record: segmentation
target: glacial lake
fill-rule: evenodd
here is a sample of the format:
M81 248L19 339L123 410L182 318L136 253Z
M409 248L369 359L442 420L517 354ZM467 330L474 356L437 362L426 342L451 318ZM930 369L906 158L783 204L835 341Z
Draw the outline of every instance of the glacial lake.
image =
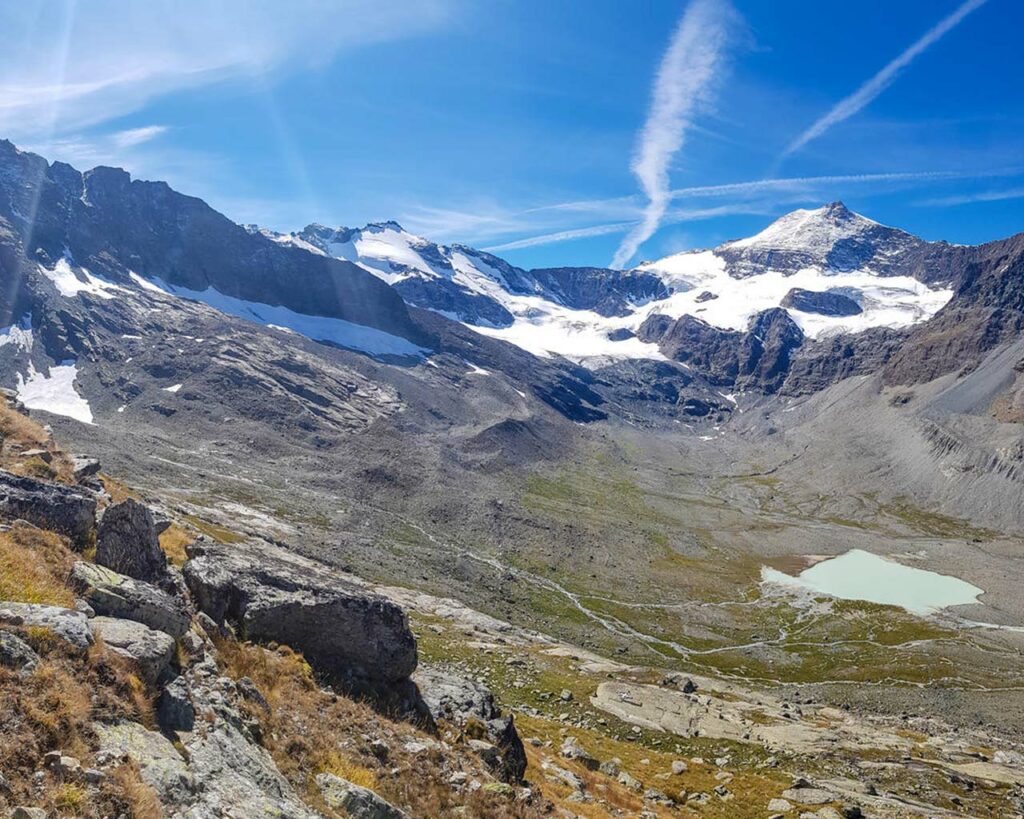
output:
M839 556L822 561L805 570L795 577L768 567L762 568L762 582L773 583L843 599L858 600L901 607L914 614L926 615L946 607L974 603L983 590L958 578L904 565L855 548Z

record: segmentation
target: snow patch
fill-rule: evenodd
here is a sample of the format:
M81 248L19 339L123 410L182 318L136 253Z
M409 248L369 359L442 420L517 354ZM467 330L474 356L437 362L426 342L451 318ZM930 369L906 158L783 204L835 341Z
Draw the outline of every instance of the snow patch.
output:
M34 364L30 363L27 378L19 373L17 377L17 397L26 407L72 418L86 424L93 424L93 416L88 401L73 388L78 374L75 361L69 360L49 368L49 375L36 371Z
M309 338L372 355L422 356L431 351L406 339L379 329L336 318L302 314L285 307L269 305L228 296L211 287L201 292L171 285L159 279L154 279L149 282L165 294L200 302L223 313L264 325L294 331Z
M171 393L176 393L182 388L183 384L179 383L162 389Z
M116 291L125 292L124 288L101 279L93 275L86 269L80 267L75 272L66 258L61 258L52 270L48 269L41 265L38 266L39 272L53 283L62 296L69 298L85 293L106 299L114 298Z

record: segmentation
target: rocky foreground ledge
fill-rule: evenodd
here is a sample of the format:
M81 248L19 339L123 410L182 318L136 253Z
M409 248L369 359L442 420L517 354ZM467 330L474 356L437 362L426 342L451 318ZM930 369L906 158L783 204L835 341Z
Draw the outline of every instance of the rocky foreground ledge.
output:
M188 539L182 565L171 565L160 542L171 523L132 496L115 502L94 476L99 464L79 481L72 470L57 474L63 454L53 450L47 463L56 463L52 476L0 475L0 565L0 757L0 805L13 817L36 819L47 816L296 817L342 816L389 819L423 814L425 802L447 813L461 805L469 815L539 815L541 801L521 785L527 759L512 717L503 716L486 686L448 673L418 668L417 644L404 609L360 579L262 542L217 543L202 536ZM394 803L377 791L385 769ZM357 691L359 703L344 696Z

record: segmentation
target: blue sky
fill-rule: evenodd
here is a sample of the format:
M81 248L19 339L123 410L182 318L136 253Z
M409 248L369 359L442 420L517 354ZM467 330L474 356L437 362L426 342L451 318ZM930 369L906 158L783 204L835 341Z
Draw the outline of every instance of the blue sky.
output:
M26 0L0 5L0 136L81 168L110 163L202 197L234 219L288 231L312 222L353 226L390 218L429 238L489 248L522 266L630 263L755 232L781 213L838 199L864 214L930 238L974 244L1024 230L1024 53L1019 44L1024 5L1014 0L869 0L837 4L792 0L414 0L151 2Z

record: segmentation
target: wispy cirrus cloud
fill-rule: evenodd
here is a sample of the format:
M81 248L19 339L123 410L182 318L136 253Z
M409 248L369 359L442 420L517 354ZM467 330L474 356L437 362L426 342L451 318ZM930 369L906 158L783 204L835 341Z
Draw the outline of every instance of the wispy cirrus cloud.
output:
M1024 198L1024 186L997 191L986 191L926 199L915 202L919 205L937 207L943 207L986 202L993 202Z
M635 229L642 221L634 221L596 225L582 228L566 230L532 236L484 248L489 252L497 252L522 249L611 234L623 233ZM702 209L680 209L666 210L662 217L662 225L671 225L729 215L759 213L769 212L764 204L741 203Z
M612 260L612 267L622 267L635 255L640 245L658 229L670 203L669 176L670 163L683 146L693 116L710 98L720 73L737 15L728 0L691 0L676 29L656 75L650 108L631 167L647 200L642 219L624 238Z
M791 142L784 151L783 157L793 154L837 124L851 117L873 101L893 83L900 72L921 54L959 24L971 13L985 4L988 0L966 0L954 11L931 28L921 37L850 95L840 101Z

